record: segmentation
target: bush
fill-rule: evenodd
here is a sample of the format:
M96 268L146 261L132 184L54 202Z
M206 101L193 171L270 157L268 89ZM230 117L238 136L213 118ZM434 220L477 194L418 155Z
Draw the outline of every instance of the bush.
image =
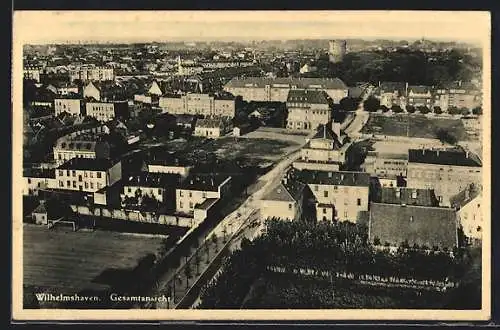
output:
M436 133L436 137L443 143L447 143L453 145L455 145L458 141L457 137L454 135L443 129L439 129Z
M439 114L438 115L443 113L442 109L440 108L442 107L436 106L435 105L434 110L433 108L435 114Z
M418 110L421 114L428 114L430 111L430 109L425 106L420 106L419 105Z
M380 107L380 102L377 98L373 97L369 97L368 99L364 101L363 106L364 104L364 110L370 112L376 112Z
M483 111L481 107L477 107L472 110L472 114L477 115L482 115L483 113Z
M409 113L415 113L416 109L414 106L408 105L410 106L406 106L406 111Z
M393 105L391 108L391 110L395 113L399 113L403 112L403 110L400 106L396 105Z

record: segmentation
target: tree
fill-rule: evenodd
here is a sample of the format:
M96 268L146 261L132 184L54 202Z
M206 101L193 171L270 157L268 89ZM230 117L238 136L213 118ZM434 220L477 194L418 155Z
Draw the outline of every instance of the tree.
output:
M369 112L373 112L377 111L380 107L380 102L377 98L370 96L363 102L364 110Z
M357 99L350 97L346 97L342 99L341 99L339 103L340 104L340 108L345 111L355 111L357 108L359 103L359 99Z
M404 111L403 110L399 105L393 105L391 108L392 112L396 113L400 113Z
M436 136L443 144L447 143L453 145L455 145L458 141L457 137L446 130L444 129L440 129L436 132Z
M227 229L225 225L224 224L223 231L223 242L226 243L227 239L226 240Z
M190 263L187 263L184 268L184 273L186 277L186 289L188 288L189 284L189 279L190 279L192 275L192 271Z
M415 113L416 109L414 106L410 105L406 106L406 111L409 113Z
M461 109L460 107L459 113L465 116L469 115L470 114L470 110L468 108L462 107Z
M215 246L215 250L218 251L218 238L216 234L214 234L216 233L212 234L211 239L212 242Z
M453 106L452 106L448 108L448 113L452 115L456 115L461 113L459 109L457 107Z
M385 113L389 111L389 108L387 106L383 105L381 105L380 108L382 111L383 112Z
M196 272L197 275L200 275L199 267L201 260L201 259L198 253L196 253L194 257L195 258L196 268L197 269Z
M421 114L426 114L430 112L431 111L428 107L424 106L420 106L419 105L418 110Z
M444 113L443 112L440 106L435 106L433 109L434 113L439 115L440 114Z
M472 114L477 115L482 115L483 111L481 107L477 107L472 110Z

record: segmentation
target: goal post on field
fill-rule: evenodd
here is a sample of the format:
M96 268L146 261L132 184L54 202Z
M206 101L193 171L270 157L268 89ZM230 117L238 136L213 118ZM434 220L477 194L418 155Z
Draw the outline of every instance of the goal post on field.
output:
M78 228L76 221L66 220L65 221L63 217L60 218L55 220L48 220L47 224L47 228L50 229L54 228L57 224L68 224L72 225L73 231L76 231Z

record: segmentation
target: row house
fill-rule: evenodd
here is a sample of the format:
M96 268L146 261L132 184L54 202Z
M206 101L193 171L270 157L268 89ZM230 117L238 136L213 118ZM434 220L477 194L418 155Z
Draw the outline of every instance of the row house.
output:
M77 85L69 83L63 82L60 82L56 83L52 83L47 86L47 89L58 95L63 96L74 94L79 94L79 89Z
M369 206L369 194L370 178L369 174L361 172L355 172L337 171L333 172L327 171L303 170L297 173L298 179L302 183L307 184L313 196L316 212L316 220L331 221L335 220L356 222L365 217Z
M59 138L56 142L53 148L53 152L54 160L57 165L60 165L69 160L75 158L92 158L109 159L111 155L111 151L112 145L100 136L92 134L80 134L76 136L69 135Z
M480 184L482 181L482 163L479 157L475 154L467 150L460 148L450 148L446 149L409 149L408 154L407 186L413 188L434 188L438 197L443 205L450 206L450 198L466 188L471 184Z
M208 200L219 200L223 199L229 195L231 187L231 176L219 174L198 174L190 174L179 186L176 190L176 212L184 214L193 214L196 208L204 203Z
M286 105L288 112L286 127L290 129L311 130L316 130L319 126L331 122L332 116L331 103L327 95L324 91L312 90L305 90L293 89L295 90L290 90L287 98Z
M380 105L390 108L394 105L401 106L405 104L405 100L407 88L407 84L403 82L380 82L378 87L376 90L376 95L380 101Z
M188 93L185 95L174 95L161 97L159 100L159 106L165 111L171 114L185 114L211 116L218 116L234 118L236 110L236 104L235 97L231 95L216 95L208 94Z
M56 188L59 189L74 191L95 192L104 188L112 185L120 180L122 176L122 167L120 161L114 161L107 159L77 158L73 158L56 168L55 176L57 184Z
M83 87L83 98L87 99L93 99L99 101L105 102L116 101L122 101L126 100L124 93L123 88L114 82L108 81L99 82L95 81L91 81Z
M293 163L293 167L300 170L305 169L331 171L337 171L346 161L346 154L349 144L343 145L340 139L340 124L338 123L332 122L332 126L335 128L335 132L331 129L329 125L320 125L318 128L316 133L300 151L300 158Z
M287 102L289 91L296 89L302 89L322 91L326 92L333 102L337 104L343 98L348 96L348 88L343 81L337 78L294 78L290 77L286 78L249 77L242 78L237 77L231 80L224 86L224 90L236 96L241 96L246 101Z

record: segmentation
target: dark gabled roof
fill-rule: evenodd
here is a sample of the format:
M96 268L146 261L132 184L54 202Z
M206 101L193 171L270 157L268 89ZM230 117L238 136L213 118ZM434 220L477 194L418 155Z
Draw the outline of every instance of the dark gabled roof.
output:
M220 128L224 127L224 124L228 121L226 121L222 118L216 117L212 117L214 118L210 118L198 119L196 122L196 127L215 128L219 127Z
M23 177L36 178L55 178L55 169L51 169L33 168L24 168L23 171Z
M469 151L468 152L460 149L434 150L430 149L409 149L408 153L408 157L409 163L421 163L441 165L467 166L474 167L481 167L482 165L481 161L477 155Z
M317 133L313 136L311 140L315 140L324 139L335 142L334 143L334 150L338 150L342 147L342 143L340 142L339 138L335 132L327 125L321 124L317 129ZM307 145L309 148L310 142Z
M117 163L108 159L104 159L82 158L74 158L59 166L58 169L78 170L101 171L106 171Z
M322 104L329 105L328 99L328 95L322 90L293 89L288 92L287 102L301 102L313 104Z
M431 86L417 85L411 85L409 86L408 87L408 93L412 92L416 94L424 94L428 93L432 91L432 87Z
M439 206L439 202L436 197L433 189L420 189L401 187L382 187L380 193L380 198L379 202L387 204L404 204L408 205L429 206Z
M291 202L298 202L306 185L298 181L292 180L287 180L286 182L282 181L278 185L262 198L264 200L278 201Z
M256 87L263 88L267 85L278 87L289 88L295 86L300 89L314 88L317 89L332 89L347 90L348 88L343 81L338 78L295 78L291 77L283 78L251 77L241 78L237 77L229 81L224 87Z
M482 187L474 184L472 184L457 194L451 197L450 199L450 203L452 207L459 209L466 205L467 204L476 197L481 194L482 190Z
M163 148L159 148L151 150L147 159L146 162L149 165L177 166L188 166L189 163L182 154L174 152L164 150Z
M425 245L429 248L433 248L434 246L452 248L457 245L457 235L456 214L454 210L449 208L430 207L390 204L372 203L370 209L369 234L371 242L378 238L381 244L389 243L393 246L399 246L406 240L411 247L415 244L421 246Z
M178 189L188 190L203 191L218 191L219 186L226 180L232 177L228 175L218 174L191 174L181 183Z
M382 93L392 93L397 91L399 95L405 95L406 87L406 83L404 82L381 82L379 87L378 88L381 94Z
M216 198L207 198L204 202L195 205L195 209L197 209L206 210L210 208L216 203L220 200Z
M124 185L127 186L152 187L165 188L163 187L172 186L176 187L180 181L180 174L162 173L158 173L142 172L137 175L131 176L124 180Z
M340 185L341 186L363 186L368 187L370 182L370 174L363 172L332 171L306 170L300 171L294 171L294 175L297 179L306 184Z

